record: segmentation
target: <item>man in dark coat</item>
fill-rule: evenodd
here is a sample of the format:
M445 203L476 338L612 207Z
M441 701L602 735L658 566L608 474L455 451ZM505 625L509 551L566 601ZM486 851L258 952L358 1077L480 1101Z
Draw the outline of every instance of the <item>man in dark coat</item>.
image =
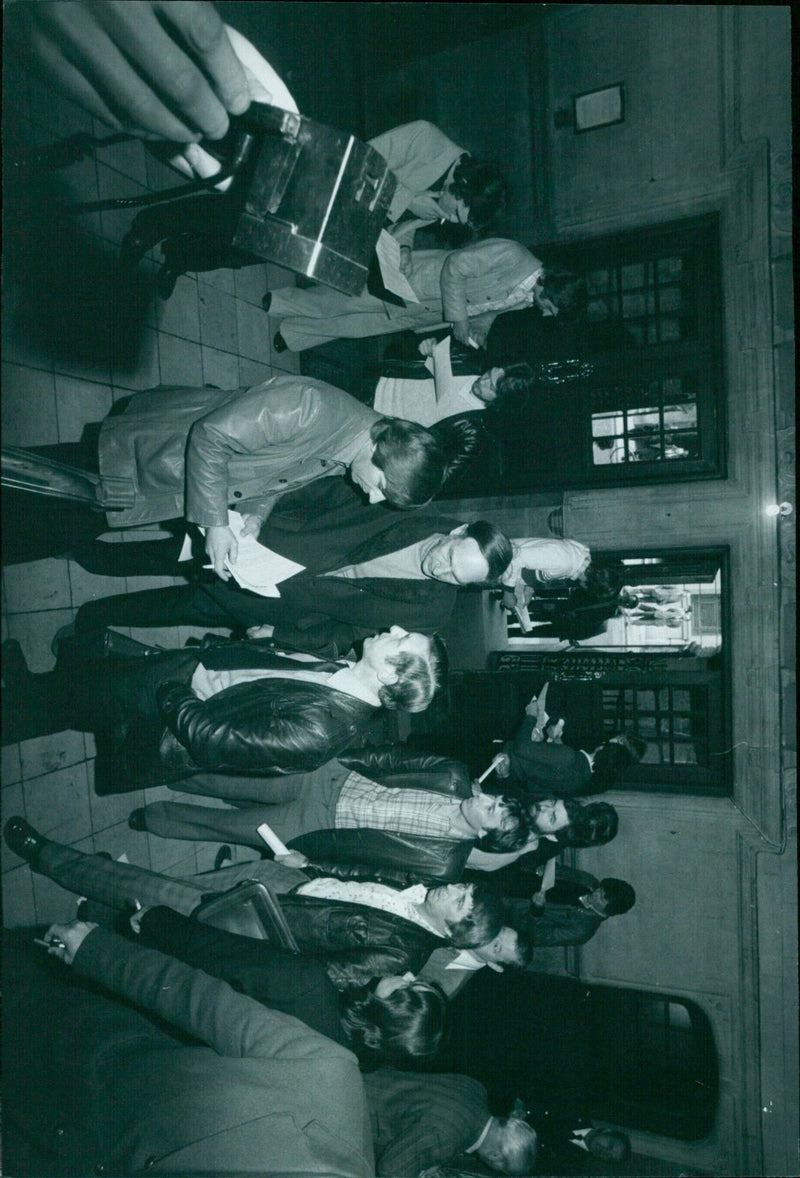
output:
M626 881L610 878L599 881L589 873L567 868L556 868L556 883L543 895L539 892L532 903L521 899L505 900L508 922L528 936L534 947L585 944L593 937L603 922L613 916L623 914L633 907L636 898L634 889Z
M281 499L258 536L263 546L305 567L279 585L280 599L266 598L221 581L122 594L84 603L74 620L77 634L112 626L155 626L195 625L240 629L267 624L275 626L274 639L279 646L334 657L349 650L355 640L394 623L425 634L443 629L450 620L459 585L496 581L511 562L512 547L505 536L485 520L469 524L431 510L402 515L379 505L366 505L342 480L324 479Z
M201 770L279 774L313 770L350 745L381 706L417 712L428 706L442 678L444 652L440 640L394 627L388 632L364 640L362 657L355 663L324 663L279 655L263 642L230 642L200 650L147 651L139 658L84 658L79 639L60 642L56 670L39 676L29 672L19 645L9 640L3 647L5 681L3 742L10 743L70 728L96 732L109 748L101 792L117 792L189 776ZM123 780L113 784L115 771Z
M434 1165L448 1162L455 1156L465 1151L478 1157L493 1169L508 1174L530 1173L536 1160L537 1134L523 1118L517 1106L507 1119L490 1115L486 1090L479 1082L467 1076L452 1074L428 1075L382 1067L364 1077L375 1145L377 1176L414 1176Z
M4 1165L10 1174L157 1174L217 1175L270 1173L368 1178L374 1171L370 1126L357 1061L351 1052L283 1012L269 1010L222 982L156 951L141 947L96 926L76 922L49 930L66 948L50 950L73 967L53 963L21 933L8 934L4 949Z
M385 873L382 878L392 878L388 885L357 866L317 868L295 852L287 859L304 862L306 870L271 860L243 864L180 879L159 875L137 866L112 861L98 855L87 855L44 838L21 818L11 818L5 828L6 843L37 872L46 875L65 888L111 909L121 910L137 901L144 907L164 905L189 916L209 893L225 892L244 881L259 880L280 896L280 906L300 949L351 965L359 963L359 950L382 949L383 974L418 972L433 950L446 941L465 948L492 940L502 927L502 903L487 885L453 884L427 888L421 884L402 886L408 882L399 873ZM366 965L363 978L352 979L367 982L375 972Z

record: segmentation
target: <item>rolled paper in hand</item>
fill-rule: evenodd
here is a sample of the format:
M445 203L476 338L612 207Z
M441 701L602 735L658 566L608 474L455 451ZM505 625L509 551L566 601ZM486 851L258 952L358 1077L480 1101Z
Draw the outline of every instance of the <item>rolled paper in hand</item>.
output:
M279 837L275 833L267 823L262 823L257 829L257 833L267 844L276 856L290 854L289 850Z
M502 760L503 754L498 754L492 761L490 765L487 769L477 780L479 784L483 782Z

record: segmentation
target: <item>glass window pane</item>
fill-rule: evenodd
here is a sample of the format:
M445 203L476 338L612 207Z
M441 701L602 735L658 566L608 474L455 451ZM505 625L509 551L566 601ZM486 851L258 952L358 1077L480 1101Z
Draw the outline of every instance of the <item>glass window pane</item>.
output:
M682 339L681 320L677 318L663 318L660 321L661 340L666 341L676 341Z
M621 267L621 284L623 290L629 290L643 287L646 282L646 271L650 268L643 264L635 264Z
M682 303L682 293L679 285L659 288L659 307L661 312L673 311L680 310Z
M648 296L642 292L632 294L627 294L623 296L622 305L622 314L625 319L636 317L642 317L649 313L653 314L653 295Z
M660 283L677 280L681 278L682 270L682 257L660 258L657 263L658 269L658 278Z
M602 299L600 300L593 300L588 303L586 311L587 320L590 322L597 322L606 320L612 317L612 312L608 302Z
M612 292L616 291L616 271L613 269L607 269L592 272L587 275L587 289L590 294Z

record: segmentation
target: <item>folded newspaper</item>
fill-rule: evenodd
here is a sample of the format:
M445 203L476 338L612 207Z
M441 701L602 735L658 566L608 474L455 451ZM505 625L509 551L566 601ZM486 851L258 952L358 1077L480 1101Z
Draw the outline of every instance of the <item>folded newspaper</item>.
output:
M227 557L224 563L240 586L265 597L280 597L279 584L296 573L304 570L305 566L282 556L261 544L255 536L242 537L241 532L244 525L244 518L239 512L228 510L228 523L238 542L238 558L232 562ZM191 556L191 539L187 534L178 561L188 560ZM200 528L204 534L206 529Z

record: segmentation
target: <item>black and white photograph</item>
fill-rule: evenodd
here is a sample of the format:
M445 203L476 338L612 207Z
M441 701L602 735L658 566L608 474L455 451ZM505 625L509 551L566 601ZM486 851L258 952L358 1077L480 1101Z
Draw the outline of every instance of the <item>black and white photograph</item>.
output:
M792 8L782 4L447 3L269 0L4 0L2 316L2 1173L11 1177L487 1178L491 1175L734 1178L800 1174L796 765L796 531L793 240Z

